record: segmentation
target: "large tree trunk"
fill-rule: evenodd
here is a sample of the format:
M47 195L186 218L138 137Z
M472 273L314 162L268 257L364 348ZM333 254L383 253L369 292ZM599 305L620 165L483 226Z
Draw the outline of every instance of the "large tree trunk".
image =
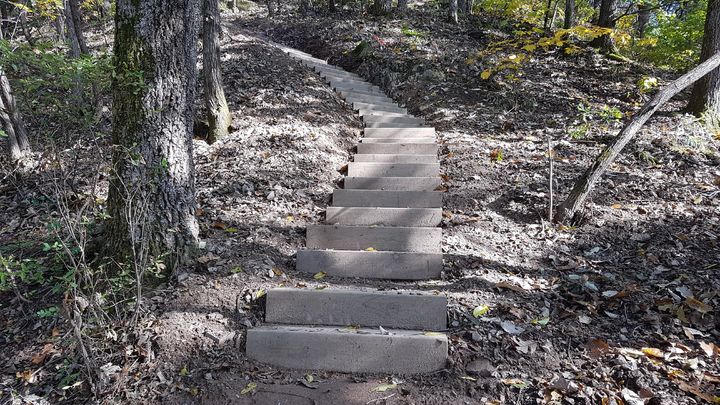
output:
M616 7L616 0L602 0L600 6L600 10L598 18L597 25L601 27L614 29L616 22L614 15ZM616 51L615 49L614 42L610 34L606 34L598 37L591 42L591 46L599 49L605 53L612 53Z
M558 222L572 221L584 204L594 185L614 161L623 149L645 123L662 105L684 89L691 85L720 65L720 51L689 72L674 81L658 92L622 130L617 137L611 141L582 176L578 179L565 202L559 207L555 217Z
M0 66L0 120L2 120L4 129L8 136L10 157L13 161L17 161L30 152L30 146L24 121L19 111L7 77Z
M720 69L717 69L699 80L693 89L688 109L698 116L707 111L720 118ZM720 51L720 0L709 0L705 27L703 44L701 54L701 61L707 60Z
M121 264L131 260L158 258L162 260L167 271L190 258L198 242L198 226L195 216L196 205L192 134L196 80L197 1L193 0L175 0L170 6L163 0L118 0L116 5L114 50L115 58L115 73L113 83L113 164L108 197L108 211L110 215L107 230L106 246L112 258Z
M565 11L564 22L563 26L565 29L569 29L573 27L575 23L574 19L575 19L575 0L565 0Z
M209 127L208 142L212 143L225 137L231 124L232 119L222 86L222 77L220 63L220 42L219 38L220 26L220 16L218 4L218 0L204 0L203 49L203 71L205 102Z
M457 24L458 22L458 0L450 0L449 7L449 21L452 23Z

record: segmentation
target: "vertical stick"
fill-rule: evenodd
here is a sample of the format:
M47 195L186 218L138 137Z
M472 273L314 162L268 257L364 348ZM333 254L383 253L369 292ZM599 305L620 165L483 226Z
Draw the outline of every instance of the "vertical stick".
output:
M549 197L548 220L551 225L553 221L553 195L554 191L553 184L553 157L552 140L551 136L548 136L548 148L549 170Z

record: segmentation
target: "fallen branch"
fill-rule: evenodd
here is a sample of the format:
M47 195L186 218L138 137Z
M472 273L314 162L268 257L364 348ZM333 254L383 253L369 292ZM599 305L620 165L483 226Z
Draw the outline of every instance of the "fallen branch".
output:
M559 207L555 216L556 221L560 223L573 220L577 212L582 208L594 185L614 161L623 149L655 112L665 103L677 94L704 76L720 66L720 52L710 58L660 90L640 111L605 148L595 161L576 182L568 197Z

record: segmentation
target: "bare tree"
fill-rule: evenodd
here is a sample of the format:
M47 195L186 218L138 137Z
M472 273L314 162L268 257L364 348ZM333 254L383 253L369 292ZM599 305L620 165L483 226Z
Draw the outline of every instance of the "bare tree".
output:
M587 170L576 182L567 199L559 207L555 217L558 222L573 221L576 214L582 208L594 185L618 156L623 149L647 121L662 105L684 89L688 87L707 74L720 66L720 52L712 56L702 63L661 90L650 100L606 147Z
M450 0L449 5L449 17L448 17L450 22L456 24L458 23L458 0Z
M19 111L7 77L1 66L0 69L0 121L2 121L2 126L8 138L8 151L12 161L16 161L20 160L28 154L31 150L24 121Z
M203 73L205 102L209 127L208 142L212 143L225 137L231 124L232 119L222 86L222 77L220 63L220 17L218 0L203 0L203 7L204 22L203 27Z

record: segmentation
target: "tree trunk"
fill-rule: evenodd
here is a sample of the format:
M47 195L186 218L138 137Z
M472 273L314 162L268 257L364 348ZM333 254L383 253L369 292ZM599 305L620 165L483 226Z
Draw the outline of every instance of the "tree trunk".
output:
M472 15L473 9L473 0L465 0L465 8L466 6L465 13L467 15Z
M238 12L239 10L237 3L237 0L228 0L227 3L226 3L229 10L230 11L234 13Z
M650 11L647 5L641 3L637 5L638 11L637 9L636 32L636 37L641 39L645 37L645 30L648 23L650 19Z
M716 117L720 117L720 69L717 69L699 80L693 89L688 109L691 112L699 116L707 111ZM720 51L720 0L709 0L701 56L701 61L707 60Z
M204 0L203 49L203 70L205 102L209 127L208 142L212 143L227 136L232 119L224 93L222 85L222 77L220 63L220 16L218 4L218 0Z
M398 11L403 12L407 11L408 5L408 0L398 0L397 7Z
M83 23L82 18L80 13L79 0L67 0L67 5L69 9L68 18L72 18L73 22L73 26L75 31L75 37L77 41L80 50L80 54L89 54L83 32Z
M61 44L65 41L66 37L65 27L66 29L65 17L63 8L58 6L57 11L54 22L58 39L58 43Z
M167 272L190 258L198 244L198 226L195 216L196 205L192 134L196 80L197 1L193 0L175 0L170 8L161 0L118 0L116 5L114 50L115 68L113 83L113 141L112 170L108 198L107 250L116 263L127 263L128 259L137 261L139 257L161 259Z
M565 0L565 10L564 23L563 27L566 29L569 29L573 27L575 23L574 18L575 20L575 0Z
M452 23L457 24L458 22L458 0L450 0L449 7L449 21Z
M614 29L616 22L614 15L616 7L616 0L602 0L600 7L600 10L597 25L601 27ZM590 45L601 50L603 53L612 53L616 51L615 49L614 42L610 34L600 36L593 40Z
M550 21L549 27L552 29L552 27L554 27L557 16L557 13L559 5L559 0L555 0L554 6L553 8L552 17Z
M334 13L336 10L335 0L328 0L328 10L330 13Z
M462 14L465 12L466 6L466 0L457 0L457 2L458 14Z
M384 15L389 14L391 10L392 0L375 0L373 6L373 10L374 14L379 15Z
M11 158L15 162L30 152L30 146L24 121L19 111L7 77L0 66L0 118L3 122L4 127L9 139L9 150Z
M651 116L666 102L674 96L713 70L720 66L720 51L689 72L674 81L658 92L622 130L606 147L582 176L578 179L565 202L559 207L555 217L558 222L572 221L584 204L594 185L614 161L623 149Z
M548 31L550 27L549 26L552 7L552 0L547 0L546 5L544 18L543 25L543 30Z
M270 18L274 17L275 13L274 8L272 4L272 0L266 0L266 4L268 11L268 15Z

